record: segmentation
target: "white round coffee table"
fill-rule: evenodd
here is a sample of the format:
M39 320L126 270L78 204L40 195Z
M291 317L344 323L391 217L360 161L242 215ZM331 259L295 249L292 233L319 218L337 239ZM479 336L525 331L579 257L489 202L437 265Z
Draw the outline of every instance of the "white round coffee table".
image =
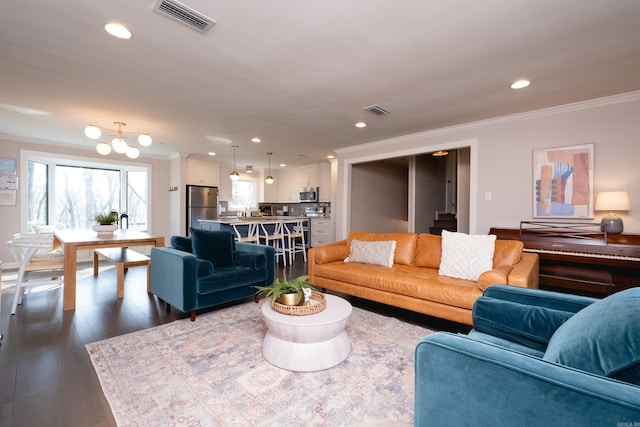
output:
M326 308L321 312L309 315L299 316L283 314L273 310L268 299L262 306L262 313L268 329L262 345L262 353L265 359L275 366L288 370L305 372L322 370L330 368L344 361L351 351L350 341L345 331L345 327L352 310L352 306L348 301L333 295L325 294L326 302Z

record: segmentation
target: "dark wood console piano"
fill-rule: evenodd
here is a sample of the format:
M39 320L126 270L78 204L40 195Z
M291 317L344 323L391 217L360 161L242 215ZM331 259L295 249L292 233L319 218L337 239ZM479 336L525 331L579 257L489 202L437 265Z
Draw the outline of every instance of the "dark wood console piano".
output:
M519 229L492 228L489 234L495 234L498 239L522 240L526 251L538 253L540 262L539 280L541 288L592 296L601 297L632 287L640 286L640 235L630 234L608 234L600 230L600 223L567 223L523 221Z

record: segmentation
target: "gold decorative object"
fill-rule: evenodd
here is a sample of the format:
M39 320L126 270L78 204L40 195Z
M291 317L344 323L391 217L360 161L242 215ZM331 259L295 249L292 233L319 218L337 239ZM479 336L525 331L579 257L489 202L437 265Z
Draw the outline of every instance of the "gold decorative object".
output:
M323 311L326 307L326 297L320 292L313 290L310 301L305 303L302 305L285 305L275 301L271 301L271 307L276 311L283 314L300 316L314 314Z

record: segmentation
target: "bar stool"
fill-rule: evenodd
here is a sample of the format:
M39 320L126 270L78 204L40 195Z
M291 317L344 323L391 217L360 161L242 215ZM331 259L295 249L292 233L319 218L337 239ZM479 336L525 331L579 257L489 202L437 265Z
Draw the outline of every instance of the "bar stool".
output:
M278 262L278 258L282 256L283 264L286 268L287 262L287 254L285 244L285 236L283 232L283 223L280 221L276 221L272 222L261 222L259 228L259 242L273 247L275 251L275 261Z
M298 220L294 221L285 221L283 230L287 241L286 249L289 257L290 266L293 262L297 253L302 253L305 263L307 262L306 245L305 232L304 234L305 225L307 220Z
M235 223L231 224L235 234L235 240L238 242L253 243L257 243L259 239L258 234L258 224L249 222L250 223L243 223L237 224Z

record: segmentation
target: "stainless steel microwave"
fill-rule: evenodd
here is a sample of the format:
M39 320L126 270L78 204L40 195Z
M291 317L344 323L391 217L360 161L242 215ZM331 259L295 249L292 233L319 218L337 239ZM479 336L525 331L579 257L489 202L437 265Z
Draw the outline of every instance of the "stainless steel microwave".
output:
M317 202L318 200L318 187L309 187L307 188L301 188L299 191L299 196L298 198L299 202Z

